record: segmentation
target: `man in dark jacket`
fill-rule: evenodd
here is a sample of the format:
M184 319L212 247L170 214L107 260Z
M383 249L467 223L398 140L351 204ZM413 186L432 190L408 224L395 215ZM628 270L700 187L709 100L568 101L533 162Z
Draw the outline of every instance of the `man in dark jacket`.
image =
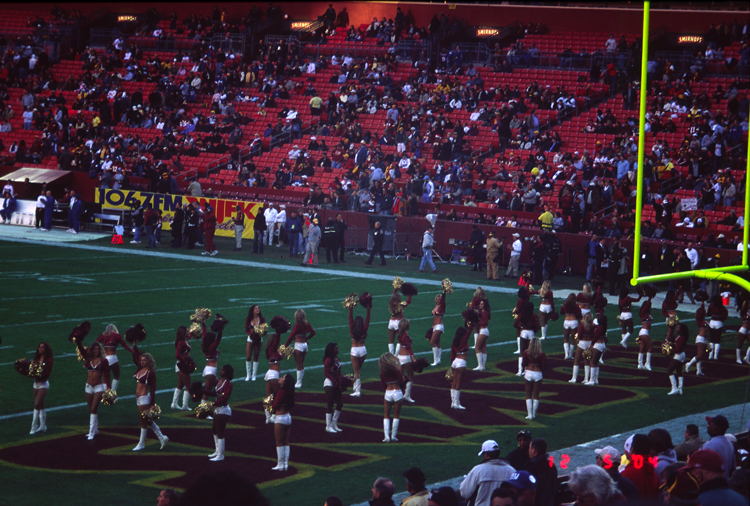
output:
M484 246L485 238L483 233L476 225L472 225L472 230L469 242L472 247L472 254L474 263L472 271L482 271L482 258L484 255Z
M392 481L386 478L377 478L372 487L372 498L369 502L369 506L395 506L392 497L395 492L395 487Z
M294 258L301 253L299 249L300 244L300 234L302 233L303 225L303 221L300 217L297 212L293 210L290 215L285 224L285 228L289 242L289 253L290 257Z
M264 248L264 236L267 229L267 225L264 212L265 210L265 204L257 210L253 226L254 235L253 242L253 253L263 254Z
M526 430L520 430L517 436L518 447L510 452L508 454L505 458L513 468L519 470L524 469L529 462L531 458L529 455L529 449L532 438L530 432Z
M550 464L546 440L542 438L536 438L531 441L529 448L529 452L530 460L524 469L536 478L536 485L535 506L554 506L555 493L557 488L557 480L558 472L554 463Z
M385 258L382 250L384 242L385 236L385 231L381 227L381 223L377 221L374 225L374 228L372 232L373 242L373 247L369 258L364 264L371 265L374 258L376 254L380 255L381 262L380 266L385 266L386 264Z
M345 233L348 227L341 214L340 213L336 215L335 229L336 245L334 252L334 256L338 256L338 260L341 262L345 262L345 258L344 258L346 250L345 241Z
M176 248L181 247L182 243L182 233L185 214L181 203L177 202L171 224L171 228L172 242L171 247Z
M333 260L337 265L338 261L336 243L336 227L334 218L329 218L323 228L323 242L326 252L327 263L331 263L331 253L333 253Z

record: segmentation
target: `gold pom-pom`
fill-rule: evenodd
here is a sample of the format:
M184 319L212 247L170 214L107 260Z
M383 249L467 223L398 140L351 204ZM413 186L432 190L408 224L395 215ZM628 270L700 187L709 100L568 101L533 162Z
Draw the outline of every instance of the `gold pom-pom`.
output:
M445 278L442 282L443 291L446 293L451 294L453 293L453 287L451 281L447 278Z
M676 315L670 315L667 320L667 323L668 327L675 327L679 321L679 317Z
M593 357L593 351L592 347L582 351L582 358L587 361L590 361Z
M28 374L30 377L37 378L41 377L44 369L44 363L40 362L36 362L32 361L29 366L29 372Z
M264 323L262 323L262 324L254 326L253 329L255 333L261 337L265 336L267 332L268 328L268 324Z
M672 357L674 354L674 343L673 343L669 341L666 341L662 343L661 350L664 356L667 357Z
M197 418L204 419L211 415L214 410L213 402L207 401L202 401L195 409Z
M265 398L264 397L263 404L264 410L268 412L272 415L275 414L275 410L273 407L274 394L270 394L270 395Z
M454 372L452 368L450 368L446 371L445 378L448 382L452 382L453 378Z
M101 402L106 406L112 406L117 400L117 392L109 388L102 394Z
M294 353L294 348L293 346L289 346L281 345L278 350L280 354L281 354L283 358L288 359L292 357Z
M393 282L393 286L395 290L400 290L404 283L404 280L401 278L397 276L395 276Z
M190 318L191 321L199 323L203 323L211 317L212 313L211 309L205 308L197 308L194 313Z
M189 333L192 337L194 339L201 339L202 337L202 327L200 323L195 322L190 325L189 329Z
M29 376L29 371L31 363L28 359L19 359L15 361L15 368L17 372L24 376Z
M358 303L358 294L354 293L350 293L345 299L342 303L342 306L347 309L355 307Z
M81 362L85 362L86 360L86 359L81 353L80 349L76 346L75 351L76 349L76 356L78 361Z
M640 345L642 341L641 337L640 335L636 337L635 342L636 344L640 346Z

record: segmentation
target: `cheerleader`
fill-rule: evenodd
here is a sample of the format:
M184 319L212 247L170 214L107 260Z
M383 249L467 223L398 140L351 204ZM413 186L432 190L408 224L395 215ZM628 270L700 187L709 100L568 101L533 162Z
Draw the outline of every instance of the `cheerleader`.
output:
M294 340L294 354L297 376L297 380L295 384L295 388L302 388L302 382L304 375L304 361L308 348L307 341L315 336L315 332L312 326L307 322L304 310L300 309L295 312L295 324L285 344L288 347Z
M47 431L46 422L46 412L44 404L44 400L49 390L49 381L54 362L52 350L49 344L45 342L40 342L31 363L30 370L39 371L33 375L34 381L33 387L34 397L34 407L30 434Z
M338 344L331 342L326 347L324 354L324 389L327 404L326 409L326 432L333 433L341 432L337 424L339 418L343 407L341 377L341 366L338 355L339 353Z
M581 310L576 301L576 296L571 293L568 296L562 307L562 314L564 314L564 320L563 324L564 332L563 336L564 340L564 359L573 359L575 354L571 352L570 343L571 335L576 333L579 326L579 322L582 318Z
M266 357L269 362L269 368L265 376L265 381L266 397L272 394L276 394L280 387L280 363L283 358L279 351L280 342L281 336L290 329L290 325L288 321L282 317L276 316L271 321L271 326L276 332L270 335L266 343L265 351ZM267 424L273 422L270 413L266 410L265 412Z
M639 316L641 320L641 328L636 342L639 346L638 363L637 369L651 370L651 358L653 350L653 344L650 335L650 331L652 319L651 313L652 303L652 299L656 293L653 288L646 286L644 289L644 294L647 299L643 302L639 311Z
M384 353L379 360L379 364L381 383L385 389L384 402L384 414L383 425L385 437L382 442L386 442L398 441L397 436L399 424L400 411L403 400L403 392L406 382L403 376L399 362L395 355L388 353ZM391 411L393 407L393 417L391 420Z
M217 376L217 366L219 354L218 348L222 336L222 332L215 333L212 331L206 332L204 327L204 334L202 340L202 351L207 361L202 374L205 380L204 392L208 392L212 391L215 387L218 381ZM204 393L203 400L208 400L208 395Z
M488 300L486 293L482 287L477 287L471 301L470 305L471 309L472 309L478 313L480 312L479 306L480 300ZM479 326L476 324L473 330L474 338L474 347L476 350L477 343L479 336Z
M532 302L526 301L520 312L518 319L514 323L514 325L520 333L521 339L521 345L522 355L518 360L518 369L517 376L523 376L523 352L525 352L528 347L530 340L535 337L535 332L540 329L539 317L534 312L534 307Z
M225 431L228 420L232 414L232 410L228 403L233 387L232 383L234 371L231 365L227 364L220 369L220 379L215 390L211 395L215 395L217 398L213 403L212 427L213 437L215 444L215 452L207 457L212 461L223 461L225 448Z
M578 342L575 353L575 359L573 369L573 374L570 383L576 383L582 357L585 350L591 348L595 328L593 322L591 311L583 315L582 320L578 328L577 339ZM584 365L584 384L590 380L590 365Z
M461 385L461 381L466 369L467 365L469 330L465 327L459 327L455 333L451 348L451 367L452 371L451 388L451 408L461 410L466 409L460 403Z
M100 343L104 348L105 357L109 366L112 378L112 390L116 392L119 385L120 369L116 352L118 344L121 345L132 354L133 350L124 340L118 332L118 330L114 324L109 324L103 333L97 338L96 342Z
M702 367L702 361L706 358L707 348L706 339L709 334L709 326L706 320L706 311L704 301L701 299L701 305L695 313L695 319L698 330L696 338L696 356L691 359L692 360L685 365L685 373L689 373L692 366L696 363L696 376L703 376ZM698 291L695 295L696 299L699 299L701 295L701 291Z
M597 385L599 376L600 363L602 363L601 358L606 348L607 339L607 330L608 320L604 312L597 314L596 318L593 320L594 330L592 341L592 348L591 357L588 362L591 367L589 381L583 383L587 385Z
M594 304L594 324L596 327L596 320L598 316L604 316L608 302L606 297L602 294L600 289L597 289ZM599 352L597 355L597 365L604 365L603 354L606 349L606 336L603 343L599 345ZM604 329L605 335L607 329L605 323ZM592 349L593 351L593 346L594 342L592 340ZM592 358L594 352L592 351L592 356Z
M190 355L191 346L189 342L190 335L186 326L180 326L177 330L175 341L175 357L177 361L175 369L177 374L178 384L174 391L171 409L189 411L190 388L191 382L190 374L195 370L195 363ZM179 407L178 400L184 387L184 392L182 393L183 401L183 405Z
M590 284L588 283L584 283L581 293L580 291L576 297L576 301L581 311L582 317L591 312L591 306L593 303L595 298L595 294Z
M353 390L351 396L359 397L361 393L361 385L360 372L367 355L365 344L369 327L371 311L371 304L363 304L366 308L366 316L363 320L362 316L353 317L353 306L349 306L349 322L351 342L351 349L350 356L355 378Z
M256 304L249 308L245 323L245 329L247 334L246 353L246 376L245 381L255 381L258 368L260 351L262 346L262 335L256 332L256 328L265 323L265 319L262 314L260 307Z
M689 338L688 329L685 324L679 323L677 326L676 337L674 333L668 341L673 344L673 348L670 361L668 365L667 372L672 388L668 395L683 394L683 383L684 379L682 375L683 364L685 360L685 346Z
M524 352L522 356L522 365L525 370L524 375L524 383L526 398L527 415L526 419L530 420L535 418L539 404L539 391L543 378L543 372L547 366L546 354L542 352L541 342L539 338L534 337L529 340L529 346Z
M539 307L539 317L541 329L541 340L545 340L546 338L548 327L548 323L551 313L555 311L554 305L553 292L551 289L551 281L545 279L540 290L532 292L531 293L539 295L542 300Z
M682 295L682 290L680 287L676 293L672 288L668 291L662 304L662 315L666 318L667 328L667 334L665 339L668 341L672 341L672 336L674 332L674 325L670 324L670 320L677 319L677 314L676 310L679 305L678 298Z
M404 318L404 310L411 302L413 296L409 295L406 302L402 302L400 295L397 289L395 289L389 301L389 309L391 316L388 326L389 338L388 350L390 354L395 354L395 346L396 334L399 328L399 322Z
M518 291L518 299L515 307L512 311L514 318L514 327L516 327L517 349L513 354L521 354L521 344L522 340L520 336L521 331L519 327L515 325L515 321L518 319L522 309L526 302L530 300L530 295L527 286L521 286Z
M622 331L622 338L620 343L623 348L627 348L627 341L633 332L634 330L632 311L631 307L632 303L640 301L643 296L639 293L637 298L630 297L628 287L623 287L620 292L618 304L619 304L620 316L620 323Z
M718 360L719 356L720 346L724 322L728 317L728 312L723 303L721 296L717 294L711 298L707 313L710 319L709 325L710 351L708 359Z
M486 366L487 356L486 350L488 336L489 338L488 322L491 317L489 303L487 299L479 299L477 310L479 314L479 320L476 327L478 329L475 348L478 364L474 371L484 371Z
M139 413L140 427L140 436L138 445L131 451L139 451L145 448L146 437L149 425L160 442L160 448L163 449L168 442L169 438L163 435L158 426L153 421L149 421L144 415L145 412L155 406L156 382L155 362L151 354L147 353L140 353L137 349L133 356L138 368L136 372L133 376L136 381L136 402Z
M738 364L742 364L741 355L742 351L742 347L745 341L750 342L748 335L750 328L750 298L746 298L742 304L740 314L742 320L742 324L738 331L738 343L736 353L736 360ZM745 363L750 364L750 348L749 346L744 359Z
M76 344L79 353L85 360L84 367L87 371L87 381L85 389L88 408L90 415L90 421L89 432L86 437L92 441L98 432L98 409L103 393L111 386L110 373L108 361L104 357L104 353L102 345L97 341L87 348L83 347L80 339L77 339Z
M440 338L444 331L443 319L446 309L446 296L447 292L444 291L443 293L436 296L435 301L435 307L432 311L433 321L432 333L430 339L433 355L433 361L432 366L438 366L441 362L441 357Z
M294 406L294 395L295 387L291 375L285 375L278 391L274 397L273 404L273 408L275 412L274 419L274 431L277 455L277 466L271 469L277 471L287 471L288 467L290 448L289 444L291 424L292 422L291 411Z
M415 402L411 397L411 391L413 383L414 373L412 364L415 360L412 345L412 340L408 333L410 326L409 320L404 318L400 321L397 336L399 347L397 358L401 366L402 372L407 378L403 399L409 402Z

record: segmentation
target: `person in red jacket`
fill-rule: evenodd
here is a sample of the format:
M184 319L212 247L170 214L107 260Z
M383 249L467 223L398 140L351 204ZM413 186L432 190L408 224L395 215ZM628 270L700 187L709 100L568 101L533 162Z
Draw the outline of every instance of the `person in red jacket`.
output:
M300 309L295 312L295 324L285 344L288 348L293 340L294 342L294 355L296 367L297 377L295 388L302 388L302 382L304 375L304 360L308 350L308 346L307 341L316 335L316 333L312 326L307 322L304 310Z
M33 388L34 396L34 406L31 430L30 434L47 431L46 420L46 413L44 401L49 389L49 379L53 366L53 353L49 344L45 342L41 342L38 346L30 367L30 371L37 371L30 375L34 378Z
M215 452L207 457L212 461L220 461L224 460L225 443L225 431L228 420L232 414L231 408L228 404L233 388L232 382L234 374L234 371L231 365L227 364L220 369L220 379L214 391L209 394L218 398L213 402L214 411L212 417L212 429L215 446Z
M541 329L541 340L545 340L547 335L548 326L548 322L552 313L555 311L554 304L553 292L551 289L551 280L546 280L542 283L541 290L530 292L532 294L538 294L541 298L539 309L539 317Z
M360 372L366 358L367 352L365 344L369 327L371 312L371 303L365 304L366 310L366 317L359 316L353 317L353 306L349 306L349 323L351 342L351 349L350 353L352 366L353 367L355 380L351 396L358 397L361 395L361 385Z
M594 335L595 328L593 321L592 313L590 312L583 315L582 323L579 326L577 335L578 343L575 353L575 357L572 377L569 383L576 383L578 374L584 351L592 347L592 342ZM590 365L584 365L584 384L590 381L590 377L591 369Z
M487 356L487 342L489 335L488 322L491 317L489 301L485 298L478 301L477 311L479 315L479 320L477 324L478 329L477 334L475 350L478 362L478 366L473 370L478 371L484 371L486 366Z
M279 351L281 335L289 331L291 325L286 319L280 316L277 316L271 319L270 326L276 331L269 335L265 347L266 358L269 360L269 369L266 373L265 378L265 383L266 397L279 391L281 385L280 380L280 364L283 357ZM266 419L266 423L274 423L269 411L265 410Z
M620 474L630 480L636 487L641 502L657 501L660 495L659 482L659 478L655 470L655 466L650 459L651 449L651 444L647 435L643 434L634 434L629 457L630 461L626 467Z
M521 355L522 351L522 345L521 330L519 326L515 325L515 323L518 319L522 309L525 303L529 301L530 295L527 286L521 286L518 291L518 297L517 302L515 307L512 311L514 318L514 327L516 328L517 346L517 350L513 353Z
M595 327L592 342L592 354L589 363L591 368L589 381L584 383L587 385L598 385L599 372L602 354L606 348L607 338L607 332L608 320L604 312L597 314L593 322Z
M206 203L205 207L204 222L204 230L206 251L200 253L205 256L207 255L214 256L218 255L218 249L217 251L213 240L217 223L216 215L212 206Z
M96 341L103 346L105 357L108 363L112 377L112 390L117 391L119 383L120 370L118 360L116 353L117 346L121 345L132 354L133 350L124 340L114 324L108 324L103 334L99 335Z
M456 409L465 409L460 403L460 389L462 377L466 370L467 364L467 359L469 347L468 343L469 337L469 330L465 327L459 327L456 331L452 342L451 353L451 367L453 374L451 381L451 408Z
M652 319L651 313L652 305L652 299L656 292L653 288L647 286L643 288L646 299L642 304L639 313L642 324L636 343L639 345L638 364L638 369L642 369L651 370L651 358L653 350L653 344L650 335L650 331Z

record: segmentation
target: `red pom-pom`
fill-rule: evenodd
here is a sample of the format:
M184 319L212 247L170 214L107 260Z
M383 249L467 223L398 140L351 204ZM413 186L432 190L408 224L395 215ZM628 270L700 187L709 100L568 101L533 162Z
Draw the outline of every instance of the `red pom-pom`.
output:
M414 296L418 294L418 290L417 289L413 284L409 283L404 283L401 288L401 293L406 296Z

